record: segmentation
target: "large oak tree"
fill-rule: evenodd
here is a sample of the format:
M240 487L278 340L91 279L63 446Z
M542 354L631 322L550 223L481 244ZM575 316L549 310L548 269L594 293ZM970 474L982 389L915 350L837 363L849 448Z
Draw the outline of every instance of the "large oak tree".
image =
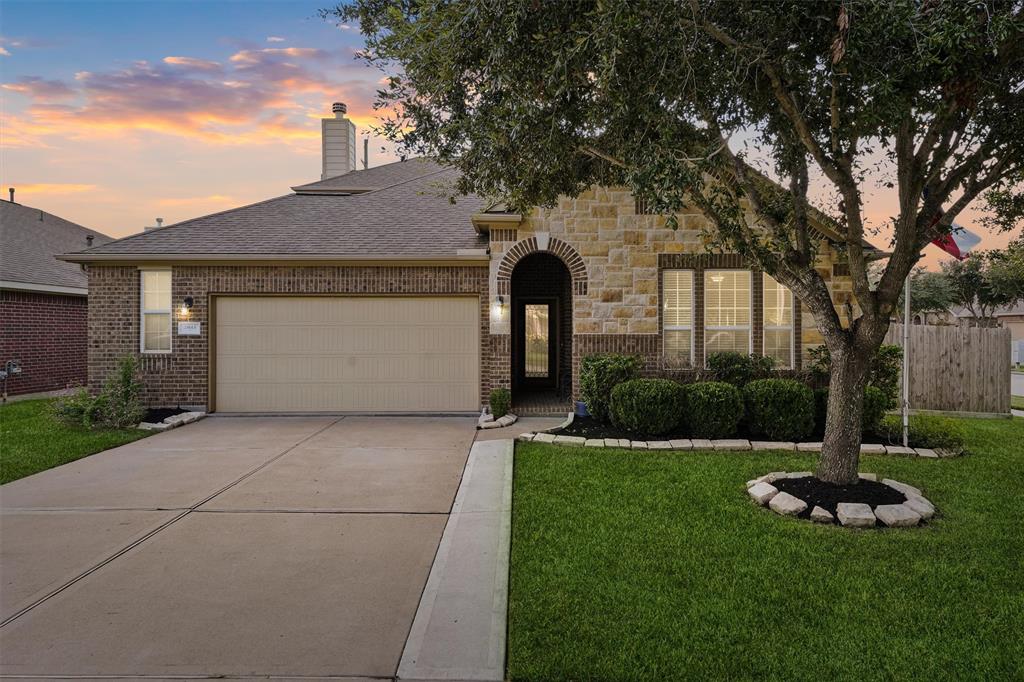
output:
M772 0L558 0L357 0L324 13L358 23L366 41L365 58L390 74L376 104L389 114L380 128L408 152L428 154L461 170L458 192L498 197L517 210L553 204L559 195L575 196L593 184L622 184L669 217L685 205L700 207L713 225L714 248L740 253L794 291L812 313L832 357L827 426L817 477L835 483L857 482L863 392L871 357L885 336L904 281L930 240L949 230L958 213L988 193L993 222L1003 230L1019 225L1024 209L1024 3L987 0ZM812 225L816 213L809 198L817 187L835 199L824 211L835 218L860 315L844 327L824 281L813 266L820 239ZM879 163L888 168L899 209L889 223L891 255L877 284L868 280L865 199Z

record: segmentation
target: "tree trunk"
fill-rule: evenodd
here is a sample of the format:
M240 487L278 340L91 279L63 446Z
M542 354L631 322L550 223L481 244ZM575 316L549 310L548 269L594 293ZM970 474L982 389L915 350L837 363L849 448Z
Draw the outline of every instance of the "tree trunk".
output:
M858 469L862 430L863 396L869 373L871 355L844 343L835 345L839 348L830 348L831 365L825 434L816 475L820 480L836 484L850 484L858 482Z

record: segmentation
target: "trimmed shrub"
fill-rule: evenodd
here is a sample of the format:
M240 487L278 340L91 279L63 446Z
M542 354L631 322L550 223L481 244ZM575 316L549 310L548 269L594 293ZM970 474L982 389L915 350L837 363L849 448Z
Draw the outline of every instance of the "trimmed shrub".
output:
M665 379L634 379L616 385L611 391L610 404L610 412L613 424L636 434L658 436L670 433L679 425L684 403L684 393L683 386L673 381Z
M699 382L685 386L685 405L683 422L690 436L700 438L728 438L736 435L739 423L743 415L743 403L740 391L733 385L723 382Z
M800 441L812 434L815 426L815 397L811 389L798 381L787 379L762 379L750 382L743 390L747 424L752 435L776 441Z
M879 347L872 360L869 372L868 385L879 389L886 398L886 409L892 409L899 405L900 385L900 375L902 359L902 347L892 344L884 344ZM822 345L809 350L810 360L807 367L817 382L827 383L830 373L830 355L826 346Z
M927 415L910 415L908 427L908 439L910 447L920 447L934 449L943 449L958 453L965 452L966 435L961 425L952 419L946 417ZM902 418L897 415L887 415L881 421L877 432L881 437L894 444L902 442Z
M496 388L491 391L489 397L489 405L491 413L496 419L506 415L510 411L511 405L511 393L509 389L505 388Z
M590 415L595 419L602 422L609 422L609 406L612 390L617 384L637 378L642 361L638 356L617 354L586 355L582 360L580 367L580 395Z
M870 385L866 387L863 401L862 422L862 433L866 435L878 433L879 426L889 406L889 399L879 388ZM827 418L827 407L829 392L827 388L814 390L815 410L815 423L814 432L817 437L823 437Z
M719 352L710 354L707 358L708 375L716 381L725 382L740 388L752 381L770 376L774 363L771 357L755 355L748 355L732 352Z

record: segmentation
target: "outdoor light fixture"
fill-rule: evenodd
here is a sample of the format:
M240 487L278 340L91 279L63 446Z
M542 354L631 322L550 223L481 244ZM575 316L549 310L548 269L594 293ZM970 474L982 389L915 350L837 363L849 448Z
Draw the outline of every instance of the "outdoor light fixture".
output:
M179 313L181 318L186 319L190 317L191 311L194 304L194 299L190 296L184 298L181 305Z
M503 296L499 295L493 304L491 309L492 317L496 320L500 320L504 317L505 305Z

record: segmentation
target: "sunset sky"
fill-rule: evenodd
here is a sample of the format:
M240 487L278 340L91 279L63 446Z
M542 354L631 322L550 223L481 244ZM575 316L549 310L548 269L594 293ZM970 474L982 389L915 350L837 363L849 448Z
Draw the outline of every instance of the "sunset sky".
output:
M353 57L363 43L356 27L324 22L316 12L330 1L254 2L4 2L0 6L0 78L2 102L2 153L0 175L4 199L10 186L17 187L16 199L116 237L137 232L160 216L170 223L287 193L291 185L320 179L320 118L330 115L330 102L345 101L362 137L373 120L372 98L383 74ZM879 224L893 213L892 197L880 192L869 197L868 217ZM370 140L371 166L395 159L394 154L379 140ZM993 236L979 229L984 248L1005 245L1007 235ZM975 214L968 211L960 222L970 227ZM932 247L927 262L934 264L940 257Z

